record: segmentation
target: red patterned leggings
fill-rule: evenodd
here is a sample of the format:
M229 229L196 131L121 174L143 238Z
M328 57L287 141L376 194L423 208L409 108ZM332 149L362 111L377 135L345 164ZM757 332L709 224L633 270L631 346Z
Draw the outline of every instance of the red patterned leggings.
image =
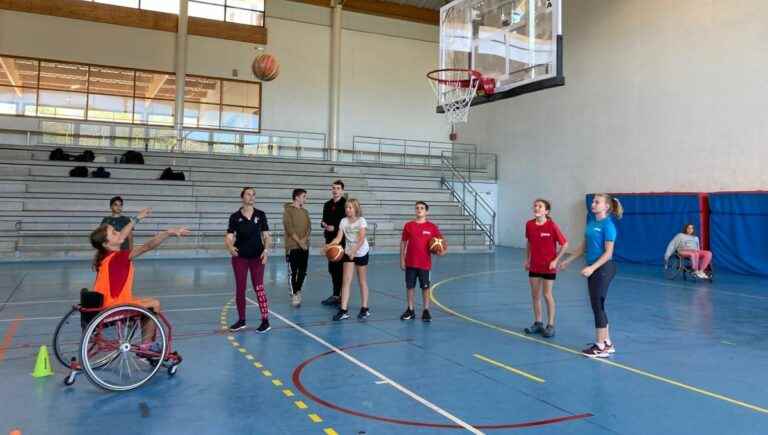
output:
M244 258L235 256L231 259L235 277L235 282L236 286L235 297L239 320L246 321L246 299L245 295L247 286L247 280L248 272L250 269L252 285L255 291L262 319L268 319L268 303L263 283L264 275L264 266L259 258Z

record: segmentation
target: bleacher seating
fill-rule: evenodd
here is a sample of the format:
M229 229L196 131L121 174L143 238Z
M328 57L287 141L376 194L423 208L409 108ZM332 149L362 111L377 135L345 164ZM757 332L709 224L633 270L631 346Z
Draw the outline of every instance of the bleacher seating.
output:
M139 226L136 232L136 240L139 244L163 227L185 225L194 231L194 236L186 239L169 241L157 255L224 255L223 238L228 216L238 207L240 189L247 185L256 187L257 207L266 212L278 246L282 246L282 212L284 203L289 202L292 189L300 186L309 192L308 208L313 224L312 246L315 250L324 243L319 225L323 202L329 198L329 187L333 180L340 178L344 180L348 194L361 200L366 219L374 225L369 235L377 252L398 251L401 226L413 216L413 202L423 199L430 204L431 217L445 233L452 250L487 250L486 240L441 186L439 169L342 162L239 157L235 156L152 152L144 153L145 165L131 165L115 163L124 149L94 149L97 159L91 163L48 161L53 146L0 146L0 258L81 257L92 254L86 235L108 214L108 199L116 194L124 197L129 215L143 207L151 207L154 215ZM87 165L90 171L102 165L111 174L111 178L71 178L68 171L76 165ZM168 166L185 173L186 181L160 181L158 176ZM66 152L77 154L85 148L71 147Z

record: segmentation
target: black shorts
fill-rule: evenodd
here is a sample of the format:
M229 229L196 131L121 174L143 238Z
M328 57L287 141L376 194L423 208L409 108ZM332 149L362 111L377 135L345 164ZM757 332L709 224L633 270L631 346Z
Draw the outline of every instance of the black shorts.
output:
M405 273L405 280L407 289L412 289L416 288L416 282L417 278L418 278L421 289L426 289L430 287L430 270L407 267Z
M369 262L369 254L367 254L361 257L358 257L352 258L345 254L342 261L345 262L353 262L357 266L367 266Z
M547 280L550 280L554 281L556 278L556 273L547 273L529 272L529 278L539 278Z

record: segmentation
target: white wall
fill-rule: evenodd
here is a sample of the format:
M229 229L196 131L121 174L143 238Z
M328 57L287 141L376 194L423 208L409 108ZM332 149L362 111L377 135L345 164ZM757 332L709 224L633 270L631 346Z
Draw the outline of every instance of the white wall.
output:
M423 75L437 64L437 27L354 13L345 12L342 40L342 75L341 136L342 144L351 144L353 135L368 135L400 138L444 140L448 129L434 112L434 97ZM330 55L330 9L281 0L272 0L267 3L268 52L275 54L281 64L281 74L276 80L263 84L263 128L323 132L328 130ZM158 70L173 71L175 35L170 33L0 10L0 53ZM255 45L190 35L189 42L188 73L228 78L236 68L240 79L254 80L249 66L256 52Z
M564 1L565 86L476 107L470 115L470 123L462 132L462 139L483 145L483 151L500 153L499 225L501 244L521 247L524 243L523 222L531 216L530 205L537 196L552 200L553 215L571 238L579 238L584 224L584 193L591 192L703 191L765 189L768 184L768 172L763 168L768 158L768 60L766 54L768 2L757 0L710 1L698 0L628 0L614 1L584 0L577 2Z

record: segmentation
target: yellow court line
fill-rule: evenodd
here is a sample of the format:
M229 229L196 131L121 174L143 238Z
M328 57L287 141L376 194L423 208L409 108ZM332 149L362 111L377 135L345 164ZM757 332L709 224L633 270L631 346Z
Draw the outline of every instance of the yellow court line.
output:
M437 288L446 283L473 276L487 275L502 272L509 272L504 270L480 272L456 276L440 281L432 286L431 298L432 302L446 312L469 322L477 324L505 334L511 335L519 338L540 344L568 353L583 356L580 351L529 336L500 327L459 313L443 305L435 296ZM720 400L758 412L768 414L768 409L757 406L696 387L668 378L603 358L588 358L591 360L606 364L615 367L652 379L672 385L709 397Z
M499 362L491 359L479 354L473 354L473 356L481 360L498 367L505 369L509 371L537 382L543 383L546 381L543 379L535 376L518 369L509 366Z
M228 335L227 338L232 346L245 355L243 356L250 361L253 361L253 365L257 368L263 368L263 365L258 361L254 361L255 357L251 354L235 340L233 335ZM320 423L324 421L317 413L311 413L307 415L313 423ZM309 408L302 400L297 400L293 402L298 409L305 410ZM289 388L281 389L281 392L288 398L296 396L295 393ZM339 435L334 429L329 427L324 429L324 433L327 435ZM283 382L279 379L272 379L271 382L278 387L283 387ZM272 377L273 375L268 369L264 368L261 372L265 377ZM221 325L225 325L223 321Z

